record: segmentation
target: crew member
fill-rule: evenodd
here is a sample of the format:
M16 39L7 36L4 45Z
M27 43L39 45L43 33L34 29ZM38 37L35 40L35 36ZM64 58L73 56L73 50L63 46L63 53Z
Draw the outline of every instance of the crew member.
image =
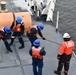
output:
M64 64L64 74L67 75L68 73L70 63L71 55L72 57L72 52L74 49L74 43L71 39L69 34L68 33L64 33L63 37L64 41L60 47L59 54L57 56L58 61L59 59L58 66L58 67L56 71L53 72L56 74L61 75L61 72Z
M36 75L42 75L43 62L43 57L46 53L43 46L43 48L40 47L40 41L41 40L37 39L33 42L34 47L33 45L29 52L32 57L32 61L33 69L33 74ZM37 72L37 68L38 66L38 70Z
M10 28L11 28L12 31L13 29L13 35L12 36L10 45L12 45L14 41L14 38L17 36L21 45L19 48L20 49L24 48L24 42L22 38L22 36L24 33L24 23L22 22L22 18L19 16L17 16L16 19L17 20L13 22Z
M7 52L13 52L10 47L7 41L7 38L5 37L7 37L11 34L11 30L9 26L6 26L1 29L0 30L0 40L1 38L4 42L7 49Z
M42 34L41 31L42 30L44 29L44 25L42 24L37 24L39 25L34 25L29 28L27 32L27 36L30 41L33 47L33 43L37 38L38 40L37 35L38 33L40 37L44 40L45 40L45 39Z

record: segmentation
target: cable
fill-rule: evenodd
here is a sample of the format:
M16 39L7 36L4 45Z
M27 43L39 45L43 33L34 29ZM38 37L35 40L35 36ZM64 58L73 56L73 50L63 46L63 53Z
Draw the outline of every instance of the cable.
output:
M61 44L51 40L46 39L46 41L48 41L54 43L58 45L62 45Z

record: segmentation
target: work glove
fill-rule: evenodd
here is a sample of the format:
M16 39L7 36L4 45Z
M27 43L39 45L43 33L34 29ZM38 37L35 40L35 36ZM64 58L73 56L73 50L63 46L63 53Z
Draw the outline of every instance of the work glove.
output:
M42 37L43 40L46 40L46 38Z
M40 49L40 54L42 55L46 55L45 47L42 47L41 51Z
M60 61L61 56L59 53L57 56L58 61L59 59Z

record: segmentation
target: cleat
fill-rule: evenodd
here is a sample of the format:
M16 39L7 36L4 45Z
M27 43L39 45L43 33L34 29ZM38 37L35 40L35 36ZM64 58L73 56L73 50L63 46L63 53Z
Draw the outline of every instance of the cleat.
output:
M55 74L60 75L61 75L61 72L57 71L54 71Z

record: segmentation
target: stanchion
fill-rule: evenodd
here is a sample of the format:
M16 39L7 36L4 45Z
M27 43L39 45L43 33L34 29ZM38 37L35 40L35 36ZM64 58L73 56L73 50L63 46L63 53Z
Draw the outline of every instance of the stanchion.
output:
M57 16L56 27L56 33L58 31L58 27L59 15L59 11L57 12Z
M34 0L34 12L35 14L37 10L36 1Z
M39 8L37 11L37 16L38 18L40 14L39 13Z
M26 0L25 1L26 3Z
M37 9L36 14L37 18L36 18L39 22L40 18L40 11L37 5Z
M30 6L29 0L28 1L28 6Z

